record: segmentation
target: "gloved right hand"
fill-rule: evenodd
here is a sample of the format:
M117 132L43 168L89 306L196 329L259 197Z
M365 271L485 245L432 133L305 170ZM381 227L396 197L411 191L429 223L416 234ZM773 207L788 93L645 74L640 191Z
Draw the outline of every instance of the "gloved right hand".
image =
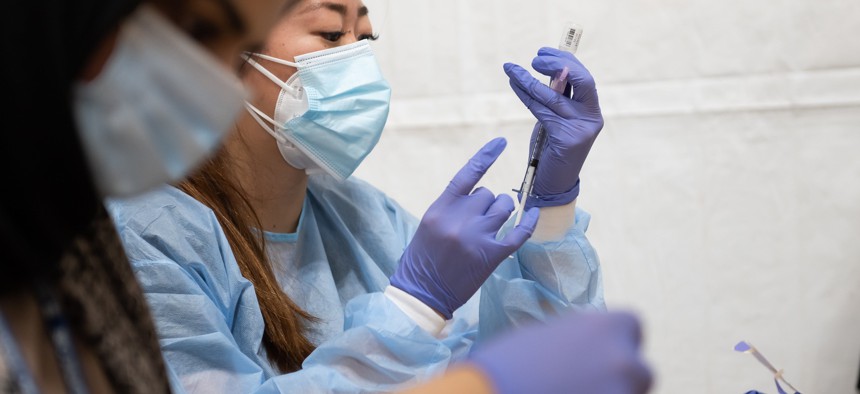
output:
M390 280L391 285L411 295L430 307L447 319L474 294L502 261L526 242L535 229L539 213L537 208L527 211L518 226L514 227L501 239L497 239L497 234L514 210L513 199L507 195L496 196L489 190L483 187L472 189L505 148L506 139L496 138L482 147L454 177L441 195L428 209L423 217L413 238L402 255L398 268Z
M541 48L532 63L533 68L542 74L553 77L563 69L568 68L567 82L573 90L573 97L569 98L556 92L533 77L528 71L517 65L510 63L504 64L504 70L510 79L510 85L518 97L539 121L533 130L529 158L535 149L534 145L538 129L543 126L546 132L546 139L535 178L533 193L526 202L526 207L536 206L540 207L564 205L576 199L579 193L579 176L587 156L597 136L604 126L604 122L593 77L581 62L571 53L552 48Z
M467 361L482 370L499 394L536 393L639 394L647 392L652 382L651 372L642 359L639 351L641 334L639 322L635 316L627 313L612 312L608 313L576 312L546 322L518 328L475 348Z

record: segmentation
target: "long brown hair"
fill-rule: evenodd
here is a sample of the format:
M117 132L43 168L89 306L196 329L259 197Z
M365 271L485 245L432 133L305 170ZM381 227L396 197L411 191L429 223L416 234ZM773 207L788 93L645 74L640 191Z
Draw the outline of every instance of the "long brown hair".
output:
M253 284L265 323L263 341L269 360L285 373L299 370L303 361L314 349L314 344L304 335L308 324L317 319L296 305L281 289L277 281L267 254L261 223L246 194L238 183L231 176L228 157L223 147L218 153L193 174L176 186L213 210L225 233L243 276Z

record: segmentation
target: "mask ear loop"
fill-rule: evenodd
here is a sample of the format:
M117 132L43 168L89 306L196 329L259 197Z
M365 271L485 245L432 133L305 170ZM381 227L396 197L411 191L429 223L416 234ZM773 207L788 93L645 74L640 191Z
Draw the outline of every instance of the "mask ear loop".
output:
M299 63L293 62L275 57L269 55L258 53L247 53L250 55L256 56L276 63L296 68L299 68Z
M295 89L280 79L263 66L253 59L251 56L256 56L281 64L298 68L298 64L284 60L275 58L267 55L254 53L243 53L242 56L248 63L280 87L293 95L297 93ZM249 113L258 123L261 127L280 143L287 143L286 138L275 131L271 126L278 125L276 121L262 111L246 101L245 106Z
M262 128L280 143L284 143L288 142L285 137L277 133L270 125L275 125L276 123L273 119L249 103L246 102L245 105L246 109Z
M300 66L296 63L272 57L267 55L250 53L245 53L241 55L248 63L268 78L274 83L294 96L298 93L295 88L291 87L284 81L280 79L250 56L257 56L274 62L280 64L297 68Z

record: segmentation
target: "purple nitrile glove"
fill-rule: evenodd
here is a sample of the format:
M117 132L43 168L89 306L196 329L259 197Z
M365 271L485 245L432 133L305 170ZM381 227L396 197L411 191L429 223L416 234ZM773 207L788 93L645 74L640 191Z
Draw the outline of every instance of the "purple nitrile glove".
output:
M538 120L532 134L530 153L534 150L535 137L539 126L543 125L546 135L546 144L539 161L533 188L533 195L527 200L526 207L538 207L564 205L573 201L579 195L579 176L585 160L604 123L600 108L594 80L590 73L571 53L551 48L541 48L532 63L532 67L542 74L554 77L566 67L568 71L567 82L573 90L573 98L558 93L536 79L527 71L520 66L510 63L504 64L504 71L509 76L511 88Z
M497 197L489 190L483 187L472 190L505 148L506 139L496 138L482 147L454 177L441 195L428 209L423 217L413 238L402 255L398 268L390 280L391 285L404 291L435 310L447 319L474 294L502 261L526 242L535 229L538 217L538 209L527 211L519 225L513 228L501 239L497 239L497 233L514 210L514 203L510 196L502 194Z
M568 315L560 316L543 323L535 323L517 328L476 347L469 357L469 362L484 372L499 394L536 393L640 394L648 391L652 382L652 375L640 353L641 330L637 318L629 313L617 312L602 313L586 312L574 312Z

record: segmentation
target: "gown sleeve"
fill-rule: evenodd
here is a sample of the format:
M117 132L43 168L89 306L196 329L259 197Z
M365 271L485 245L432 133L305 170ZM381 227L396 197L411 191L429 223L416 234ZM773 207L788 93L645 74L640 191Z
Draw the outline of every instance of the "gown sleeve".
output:
M354 298L346 304L344 330L342 334L320 344L305 361L301 370L280 375L267 360L262 343L264 323L252 284L242 276L225 236L210 210L180 205L174 200L164 203L155 201L112 201L109 205L136 275L141 284L157 327L161 348L166 361L173 391L177 393L352 393L395 391L403 386L423 381L444 371L451 361L452 353L446 344L421 329L380 292L368 293Z
M586 236L591 216L584 210L572 207L573 213L567 215L568 225L561 226L557 240L549 241L528 241L512 256L501 263L476 294L455 312L452 319L448 320L439 337L451 350L453 359L458 360L468 353L476 342L500 332L533 320L541 320L566 310L577 309L605 310L601 269L598 255ZM399 224L404 250L419 224L419 220L407 212L394 201L389 199L390 221ZM502 232L506 231L514 225L512 219L503 227Z
M507 329L532 320L542 320L566 310L575 309L606 310L603 293L602 275L598 255L585 234L590 221L590 214L576 207L574 223L559 240L538 242L528 241L510 258L506 259L483 285L481 290L479 315L480 325L479 338L485 338Z

